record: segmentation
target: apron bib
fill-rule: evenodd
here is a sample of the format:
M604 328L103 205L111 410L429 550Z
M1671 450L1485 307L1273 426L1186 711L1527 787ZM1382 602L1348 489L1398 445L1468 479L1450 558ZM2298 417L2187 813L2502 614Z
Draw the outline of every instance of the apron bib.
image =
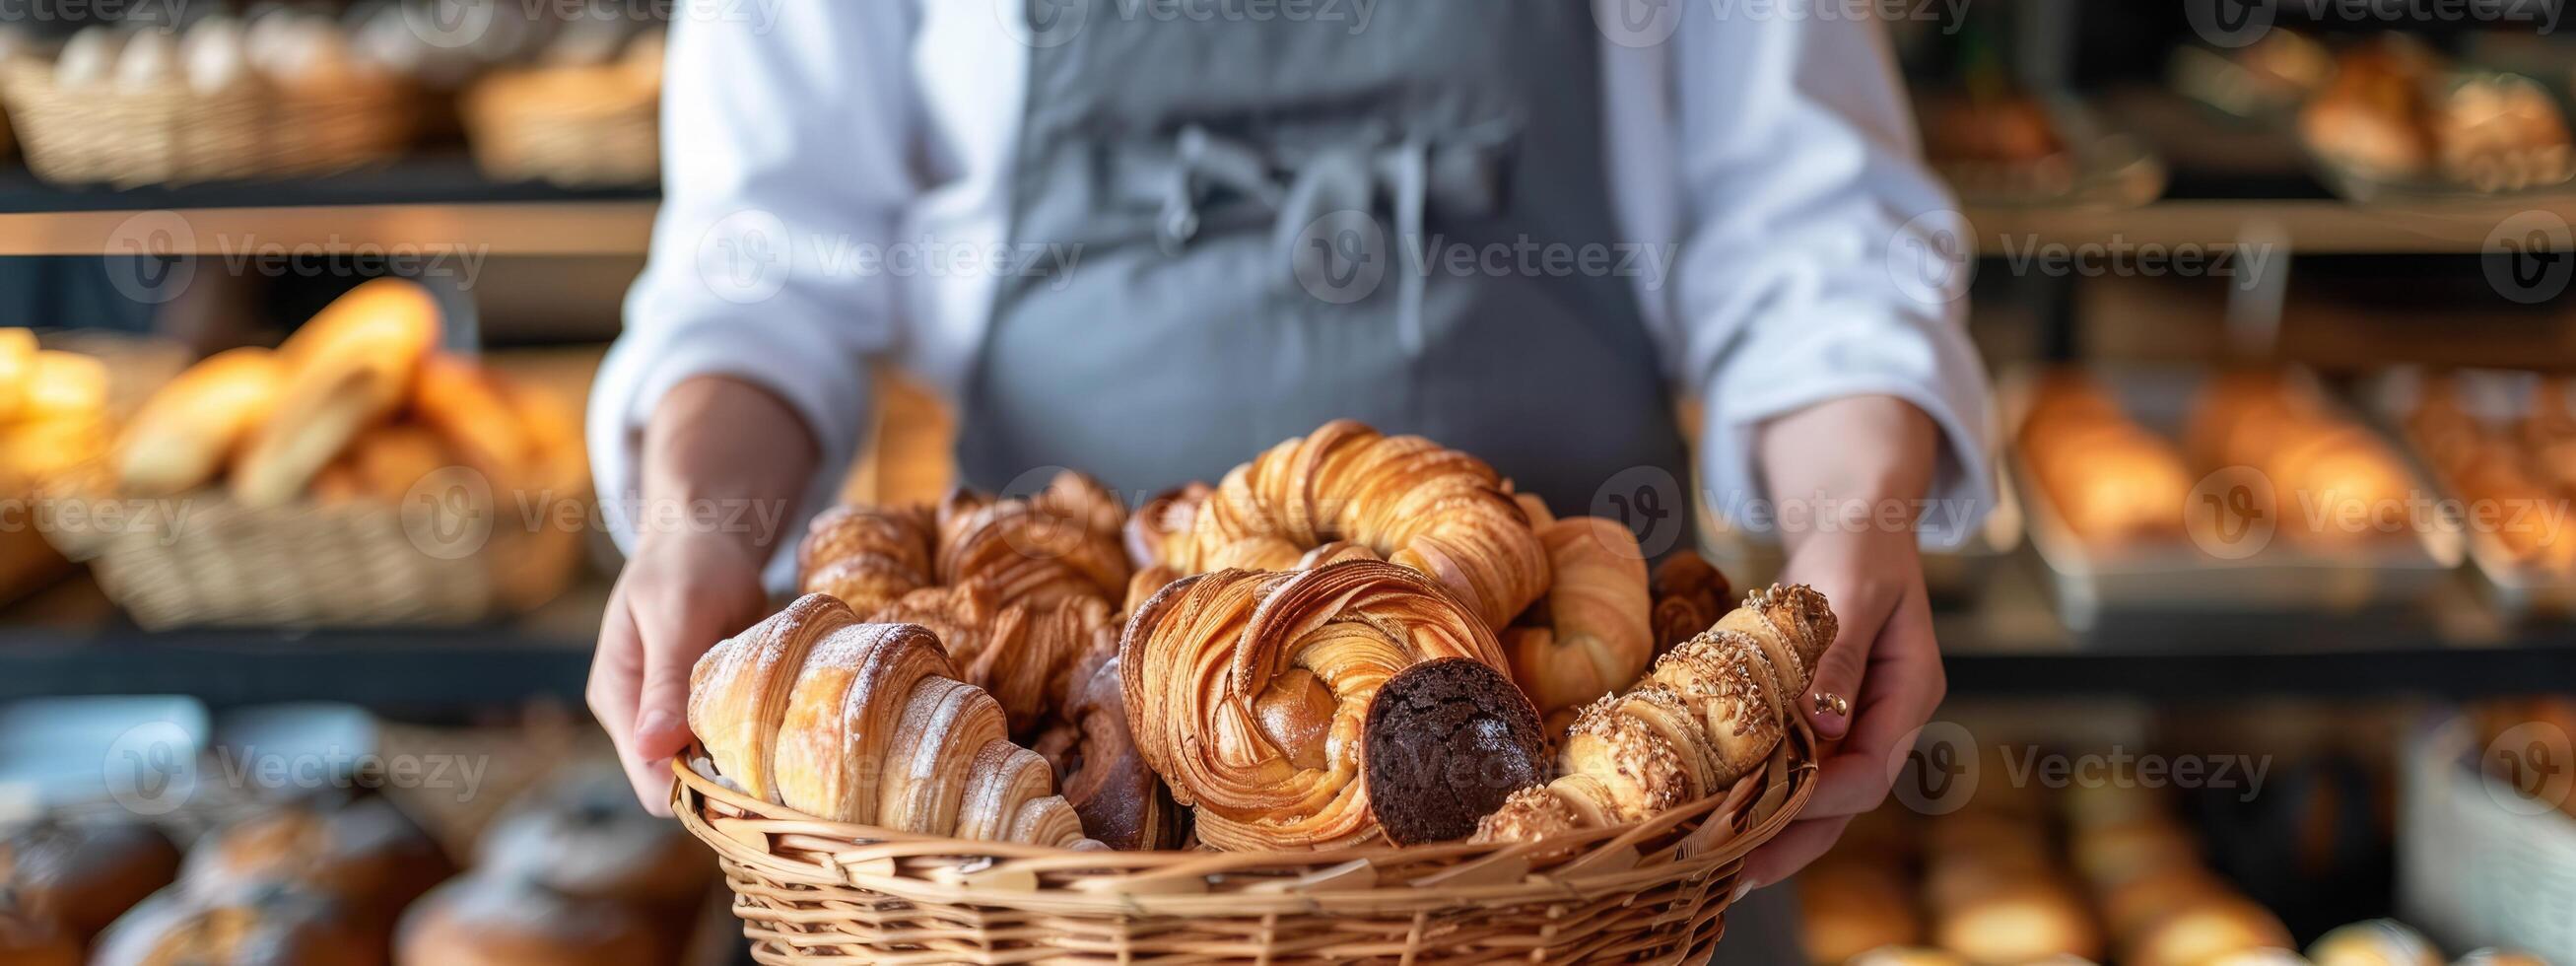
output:
M1603 170L1597 32L1584 4L1551 0L1407 0L1376 5L1369 23L1208 17L1151 3L1102 0L1067 41L1030 50L1026 117L1017 150L1009 233L1012 244L1078 246L1078 267L1062 275L1007 277L998 287L990 331L965 388L959 462L969 484L1020 490L1053 466L1084 469L1130 497L1220 475L1269 446L1343 416L1475 453L1561 513L1598 512L1640 525L1667 522L1683 506L1684 451L1654 351L1625 278Z

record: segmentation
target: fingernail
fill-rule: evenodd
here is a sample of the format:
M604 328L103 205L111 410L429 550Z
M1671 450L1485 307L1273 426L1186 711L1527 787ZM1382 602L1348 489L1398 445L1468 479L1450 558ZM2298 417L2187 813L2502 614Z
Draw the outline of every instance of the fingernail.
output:
M1758 883L1749 878L1741 878L1738 885L1730 899L1730 904L1743 900L1747 895L1758 887Z

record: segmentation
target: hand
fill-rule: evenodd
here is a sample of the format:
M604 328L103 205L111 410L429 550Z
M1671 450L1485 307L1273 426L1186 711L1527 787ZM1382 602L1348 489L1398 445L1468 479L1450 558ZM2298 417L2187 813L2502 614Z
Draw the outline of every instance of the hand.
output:
M627 562L611 593L586 691L588 707L607 732L642 804L655 815L668 816L672 778L667 761L691 740L685 716L690 674L697 658L716 643L762 617L767 603L760 581L761 559L751 545L735 535L677 530L647 535Z
M1741 889L1779 883L1824 854L1854 817L1882 804L1903 761L1904 746L1928 720L1946 693L1946 676L1940 661L1914 533L1904 530L1811 535L1794 551L1780 579L1785 583L1807 583L1826 595L1838 621L1838 634L1817 666L1809 691L1795 702L1827 750L1814 794L1798 820L1747 858ZM1814 698L1821 693L1849 699L1850 716L1820 712Z

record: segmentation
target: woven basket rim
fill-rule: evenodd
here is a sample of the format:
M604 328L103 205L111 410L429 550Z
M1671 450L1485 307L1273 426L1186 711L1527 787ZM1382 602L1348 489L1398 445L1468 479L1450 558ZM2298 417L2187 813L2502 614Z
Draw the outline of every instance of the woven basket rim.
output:
M741 793L699 773L690 761L704 757L695 742L674 759L671 804L682 825L726 862L781 877L855 887L913 899L1009 906L1013 893L1038 897L1055 913L1079 906L1100 913L1135 914L1160 900L1238 903L1250 899L1311 908L1320 903L1317 893L1204 890L1206 894L1176 894L1163 886L1230 873L1325 877L1354 868L1438 866L1453 870L1518 868L1523 871L1420 883L1405 881L1329 892L1335 902L1434 895L1464 904L1503 904L1565 897L1571 894L1624 891L1683 872L1734 864L1794 821L1814 792L1818 773L1815 738L1804 722L1796 722L1771 764L1729 790L1636 822L1524 842L1365 845L1323 850L1230 851L1095 851L924 835L812 817ZM972 874L1007 866L1014 874L1092 873L1080 891L1039 887L978 888ZM1738 813L1768 797L1775 781L1787 789L1768 816L1709 848L1704 837L1729 826ZM828 851L836 862L825 864L783 857L736 837L738 832L781 837L808 851ZM941 859L961 873L942 878L905 874L897 864L913 859ZM1599 864L1587 858L1624 850L1641 861ZM1578 852L1585 856L1541 870L1531 864ZM719 807L741 814L739 818L708 815Z

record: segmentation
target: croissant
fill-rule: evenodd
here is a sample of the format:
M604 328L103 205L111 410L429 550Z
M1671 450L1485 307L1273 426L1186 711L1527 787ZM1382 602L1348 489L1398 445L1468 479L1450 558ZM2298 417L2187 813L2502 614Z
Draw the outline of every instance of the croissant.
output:
M1186 815L1171 798L1169 791L1138 752L1125 714L1119 653L1114 638L1107 647L1086 652L1070 676L1061 701L1062 721L1040 738L1034 748L1052 765L1058 785L1090 834L1119 851L1181 848L1187 835Z
M271 352L256 346L220 352L177 376L152 395L127 426L117 448L116 470L121 484L128 492L145 495L174 494L211 481L248 432L268 418L286 374Z
M1443 657L1468 657L1498 671L1505 662L1490 627L1455 597L1417 571L1383 562L1359 560L1281 574L1231 570L1181 579L1165 587L1132 616L1120 645L1122 688L1137 751L1170 784L1176 802L1194 807L1201 842L1227 850L1332 846L1380 837L1364 771L1363 729L1370 702L1390 676L1413 665Z
M1836 634L1836 622L1823 595L1803 585L1775 586L1754 593L1711 628L1658 659L1651 673L1622 693L1607 695L1585 707L1558 751L1559 779L1515 792L1477 827L1478 841L1529 841L1566 831L1635 821L1724 790L1762 766L1784 736L1794 697L1805 692L1815 663Z
M1386 436L1356 421L1336 420L1303 437L1287 440L1229 472L1214 490L1192 487L1151 504L1129 531L1129 544L1142 564L1162 563L1186 574L1233 568L1289 570L1311 549L1342 540L1440 581L1491 628L1500 628L1545 592L1550 580L1546 550L1499 476L1483 461L1416 436Z
M959 586L921 588L867 615L872 622L920 624L932 630L947 645L952 658L964 669L962 679L988 690L1002 705L1015 735L1033 732L1066 693L1078 658L1094 648L1114 649L1119 629L1106 602L1094 596L1070 596L1043 603L1001 606L991 584L980 579Z
M1514 626L1503 633L1513 675L1541 712L1549 712L1599 697L1637 676L1651 657L1655 643L1651 621L1647 567L1632 532L1618 522L1596 517L1575 517L1546 524L1537 531L1550 561L1553 581L1546 595L1546 626Z
M826 595L810 594L704 654L693 668L687 719L720 773L748 794L815 816L924 834L1060 846L1082 845L1082 828L1070 804L1052 793L1053 780L1042 757L1009 742L1002 708L987 692L959 680L955 665L932 632L917 625L864 623L844 604Z
M248 433L231 481L237 499L252 506L278 506L294 498L365 428L393 414L407 398L420 362L438 340L440 313L434 297L417 283L383 277L357 286L311 319L277 350L276 356L289 373L270 414Z

